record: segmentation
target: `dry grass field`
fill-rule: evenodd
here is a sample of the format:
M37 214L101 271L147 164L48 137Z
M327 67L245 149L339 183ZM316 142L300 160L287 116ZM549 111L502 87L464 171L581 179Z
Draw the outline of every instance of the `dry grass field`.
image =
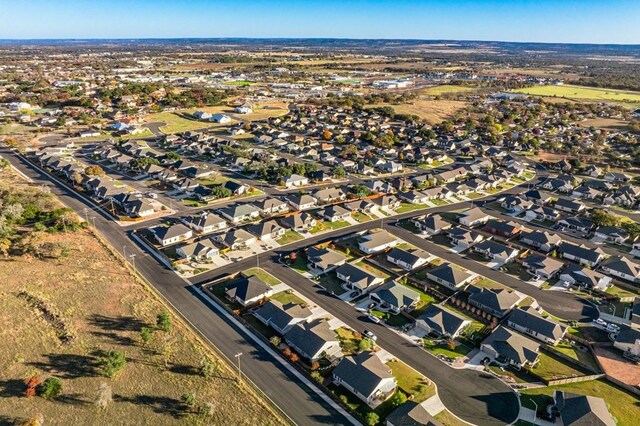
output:
M398 105L384 104L367 105L367 107L372 107L389 106L393 108L397 114L405 114L416 115L425 120L432 125L439 123L450 118L458 111L466 107L467 103L462 101L444 100L418 99L411 103Z
M163 304L90 231L82 230L74 233L51 234L43 232L33 235L41 244L52 243L62 248L60 257L43 259L28 255L0 257L0 424L13 424L38 414L43 415L46 425L126 425L217 424L251 425L282 424L281 420L249 389L238 384L232 371L214 354L198 341L193 333L174 318L170 331L162 331L156 328L156 316L165 309ZM24 379L37 374L42 380L54 376L62 380L62 395L48 401L40 396L26 397ZM127 360L126 366L112 378L104 377L100 361L102 353L111 350L123 351ZM104 382L111 388L112 402L102 409L95 405L98 389ZM5 170L0 176L0 181L6 185L27 185ZM211 371L206 378L200 372L202 359L210 359ZM153 330L150 340L144 344L140 331L144 326ZM181 399L186 393L195 396L195 404L191 406Z

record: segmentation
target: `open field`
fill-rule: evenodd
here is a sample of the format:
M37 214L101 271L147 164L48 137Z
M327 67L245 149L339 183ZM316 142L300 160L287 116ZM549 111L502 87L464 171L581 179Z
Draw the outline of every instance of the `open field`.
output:
M437 96L448 93L459 93L473 91L477 88L457 85L451 85L445 84L441 85L425 88L418 91L419 94L424 95Z
M38 257L28 254L3 258L0 273L2 308L0 314L0 424L14 424L41 412L47 424L72 425L105 424L278 424L283 423L250 390L237 384L234 373L213 353L199 342L191 331L174 319L168 332L156 328L156 316L166 308L121 262L119 258L87 230L71 233L32 232L28 237L30 244L53 245L62 248L56 256ZM23 380L36 374L42 380L55 375L63 382L60 398L48 400L38 396L26 398ZM128 362L113 378L104 377L100 361L103 352L112 350L122 351ZM103 410L94 405L98 388L103 382L111 388L113 401ZM205 378L199 372L201 360L208 358L213 366L212 374ZM26 184L5 172L0 180L13 186ZM182 395L195 393L196 406L188 407L181 399ZM197 408L212 403L212 416L201 414ZM140 331L144 326L153 331L150 338L145 344Z
M411 103L395 105L389 104L375 104L367 105L367 107L378 107L387 106L392 107L397 114L401 114L416 115L425 120L430 124L437 124L451 117L459 110L467 106L465 102L460 101L444 100L418 99Z
M522 390L523 398L523 405L526 405L526 400L528 396L545 395L551 396L555 390L561 390L566 392L599 397L605 400L611 413L616 418L618 426L631 426L640 424L640 405L636 396L603 380L594 380L585 382L547 387Z
M597 118L595 119L585 120L577 123L581 127L585 127L587 128L592 127L604 129L611 131L619 131L624 130L628 127L629 123L626 121L618 119L604 118Z
M627 91L621 90L611 89L593 88L580 86L566 85L557 86L553 85L548 85L544 86L538 86L520 89L515 92L538 96L546 96L597 101L610 101L632 103L640 103L640 92Z

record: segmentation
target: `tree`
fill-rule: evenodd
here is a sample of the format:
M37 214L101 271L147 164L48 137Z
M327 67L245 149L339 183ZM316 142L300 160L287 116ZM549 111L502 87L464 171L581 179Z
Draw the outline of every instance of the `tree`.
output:
M225 198L233 196L233 192L229 189L221 185L216 185L211 188L211 196L217 199Z
M329 140L331 139L333 135L332 135L331 131L325 128L323 131L322 135L323 139L328 141Z
M596 225L603 226L618 226L620 223L620 219L617 215L609 213L604 210L597 209L593 211L590 218Z
M41 380L38 375L34 375L24 380L24 382L27 387L25 394L28 397L32 397L36 395L36 388L41 384Z
M346 176L346 172L344 168L342 167L338 167L334 169L333 173L334 177L339 178L337 179L343 178Z
M142 327L140 331L140 336L142 341L146 344L151 340L152 336L153 330L147 327Z
M310 375L312 379L318 383L322 383L324 380L323 376L317 371L312 371Z
M85 173L90 176L101 176L105 175L105 173L101 166L97 165L90 165L85 168Z
M182 160L181 159L182 157L178 154L174 152L170 152L165 155L165 156L167 160L176 161Z
M279 336L275 336L275 335L270 338L270 343L276 347L278 347L281 343L281 339Z
M207 378L213 376L217 370L217 366L209 357L205 356L203 356L200 362L200 373L203 377Z
M181 399L187 406L192 407L194 406L196 401L196 397L194 393L186 393L181 396Z
M163 331L168 332L171 330L172 325L172 321L169 313L165 310L158 314L156 324L159 329Z
M291 353L290 359L292 363L293 361L294 363L298 361L299 359L298 355L295 353Z
M379 415L372 411L365 416L365 422L367 426L373 426L380 422Z
M110 386L106 382L102 382L97 389L97 393L95 401L95 405L103 409L107 407L112 401L112 391Z
M371 340L366 338L362 338L358 343L358 348L359 352L362 352L370 350L372 345L371 342Z
M126 363L126 358L124 352L112 350L105 352L100 361L100 366L101 364L103 370L103 374L107 377L111 378L115 376L121 369L125 367Z
M401 405L405 402L407 401L407 397L403 392L399 391L398 391L394 393L394 395L390 398L390 402L393 406L397 407Z
M54 399L58 397L62 392L62 381L56 377L49 377L42 383L40 393L43 398L48 399Z
M24 422L20 423L20 426L43 426L44 424L44 416L40 413L37 414L25 420Z

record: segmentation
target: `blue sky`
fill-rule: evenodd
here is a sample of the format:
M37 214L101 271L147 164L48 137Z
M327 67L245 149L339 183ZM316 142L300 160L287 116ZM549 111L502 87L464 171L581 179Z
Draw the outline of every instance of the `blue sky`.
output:
M0 0L0 39L49 38L153 38L176 37L279 37L396 38L478 40L640 44L640 0L450 0L446 1L414 0L136 0Z

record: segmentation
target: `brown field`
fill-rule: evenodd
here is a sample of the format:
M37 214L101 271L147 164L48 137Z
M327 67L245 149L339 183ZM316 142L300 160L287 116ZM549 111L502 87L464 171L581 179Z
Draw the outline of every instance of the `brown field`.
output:
M68 252L57 259L39 259L28 256L11 256L0 261L0 297L2 301L0 312L0 424L12 424L41 413L47 425L86 425L253 424L279 424L284 423L251 390L237 384L234 373L220 359L197 340L194 334L174 317L172 329L168 332L155 330L149 343L143 344L139 332L142 327L154 328L156 315L165 308L149 289L131 274L113 253L88 231L79 231L72 234L43 234L36 237L41 241L61 244ZM54 375L63 381L62 395L57 400L47 400L38 396L26 398L23 380L37 373L42 380ZM120 350L127 356L127 364L114 378L103 377L98 362L99 353L109 350ZM105 382L112 388L113 400L104 410L94 405L98 387ZM213 406L212 415L202 414L182 403L181 396L187 393L194 393L197 407L208 402ZM215 364L215 373L206 379L199 374L200 361L206 356ZM6 171L0 178L8 184L18 184L16 178L6 178ZM59 317L44 316L42 306ZM63 331L71 337L71 341L64 342ZM26 300L25 295L34 298L39 304Z
M618 131L626 129L628 127L629 123L626 121L618 119L602 118L587 120L579 122L578 125L582 127L592 127L604 129L612 131Z
M443 121L450 118L458 111L467 106L466 102L459 101L443 100L419 99L409 104L405 104L395 105L385 104L367 105L367 107L390 106L399 114L406 114L417 115L432 125Z

